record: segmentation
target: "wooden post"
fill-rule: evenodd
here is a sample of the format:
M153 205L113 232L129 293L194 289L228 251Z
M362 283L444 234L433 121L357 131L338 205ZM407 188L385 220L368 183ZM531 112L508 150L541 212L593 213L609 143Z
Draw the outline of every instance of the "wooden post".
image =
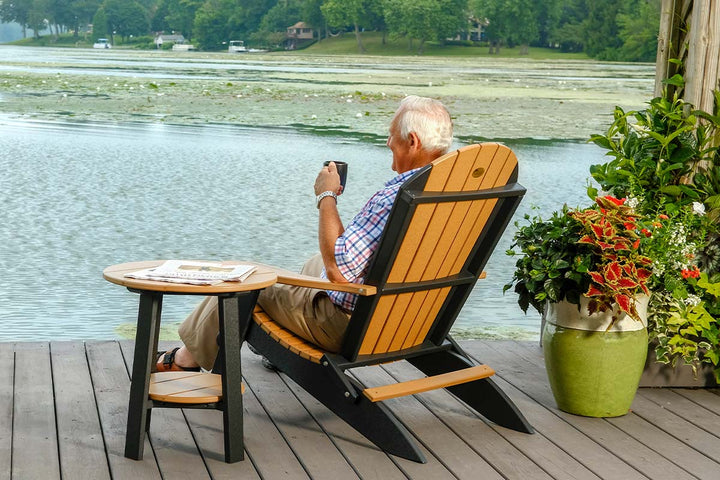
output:
M720 0L663 0L658 45L655 95L661 95L664 87L663 81L677 73L683 75L685 82L685 88L679 92L685 100L695 107L709 112L713 112L714 104L713 91L720 88ZM667 86L671 96L676 90L673 86ZM670 62L673 58L681 61L680 65Z
M720 72L719 68L720 50L720 0L695 0L689 34L689 46L687 63L685 67L685 79L686 83L684 99L697 108L713 113L714 103L713 91L720 87Z

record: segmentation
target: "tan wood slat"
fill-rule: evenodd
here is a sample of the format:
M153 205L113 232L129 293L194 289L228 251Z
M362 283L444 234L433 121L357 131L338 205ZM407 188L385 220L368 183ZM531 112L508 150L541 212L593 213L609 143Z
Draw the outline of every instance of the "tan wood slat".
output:
M455 161L459 155L458 150L448 153L432 162L432 169L425 185L424 191L438 192L443 190L452 172Z
M427 292L426 296L423 298L421 306L417 316L404 341L402 348L408 348L423 342L422 341L418 342L417 340L419 333L423 328L428 319L436 299L440 292L439 288Z
M381 297L378 301L371 320L365 334L359 350L360 355L371 354L374 352L377 341L381 334L385 323L391 310L397 295L386 295Z
M419 345L423 342L434 322L451 289L450 287L445 287L447 288L440 289L434 303L433 304L424 323L420 329L414 342L411 346Z
M412 293L398 294L386 321L384 323L383 328L374 348L372 353L384 353L389 351L394 337L399 329L405 322L408 316L407 308L412 298Z
M388 283L400 283L405 281L407 273L410 268L428 227L435 211L436 206L433 204L427 204L423 205L418 205L411 220L389 275L388 276Z
M390 348L391 351L402 349L409 333L414 325L423 320L418 320L422 306L427 295L427 291L422 291L412 293L412 298L406 309L406 320L399 326L391 343Z
M448 222L452 216L455 203L446 203L437 205L421 237L421 240L416 253L403 281L410 282L416 282L422 279L424 273L429 263L438 249L438 243L444 232Z
M306 359L315 363L319 363L325 352L315 345L296 335L275 322L261 309L256 310L253 316L254 321L276 341L294 353Z
M494 370L486 365L480 365L437 375L378 387L365 388L362 393L373 402L381 401L419 393L460 384L488 377L494 375Z
M164 402L193 404L202 403L216 403L222 398L222 375L199 372L161 372L151 374L149 395L151 399Z

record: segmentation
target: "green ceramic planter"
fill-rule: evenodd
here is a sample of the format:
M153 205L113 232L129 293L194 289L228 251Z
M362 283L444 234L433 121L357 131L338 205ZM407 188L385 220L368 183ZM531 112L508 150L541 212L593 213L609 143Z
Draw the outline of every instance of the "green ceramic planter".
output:
M547 372L555 400L561 410L574 414L593 417L612 417L624 415L629 411L643 371L648 347L648 335L644 325L629 318L619 321L617 327L606 332L609 319L599 319L597 314L588 319L575 305L550 304L548 308L543 336L543 347ZM566 315L574 316L567 320Z

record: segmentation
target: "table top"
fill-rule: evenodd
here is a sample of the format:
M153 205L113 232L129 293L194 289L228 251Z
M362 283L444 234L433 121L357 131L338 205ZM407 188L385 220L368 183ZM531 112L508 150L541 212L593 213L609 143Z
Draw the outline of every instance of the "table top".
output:
M103 272L103 276L107 281L133 289L162 292L207 295L213 294L234 293L261 289L275 284L277 280L277 275L271 267L254 262L234 261L221 262L226 265L243 264L256 265L256 270L245 280L241 282L224 282L213 285L194 285L146 280L124 277L125 274L161 265L166 260L153 260L126 263L109 266Z

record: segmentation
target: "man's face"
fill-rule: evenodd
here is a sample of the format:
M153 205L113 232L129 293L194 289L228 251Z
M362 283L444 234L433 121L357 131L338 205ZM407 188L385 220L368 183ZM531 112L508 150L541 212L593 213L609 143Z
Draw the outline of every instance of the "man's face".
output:
M392 120L388 138L386 144L393 154L392 170L398 173L403 173L411 169L412 159L410 149L410 141L401 139L397 123L397 117Z

